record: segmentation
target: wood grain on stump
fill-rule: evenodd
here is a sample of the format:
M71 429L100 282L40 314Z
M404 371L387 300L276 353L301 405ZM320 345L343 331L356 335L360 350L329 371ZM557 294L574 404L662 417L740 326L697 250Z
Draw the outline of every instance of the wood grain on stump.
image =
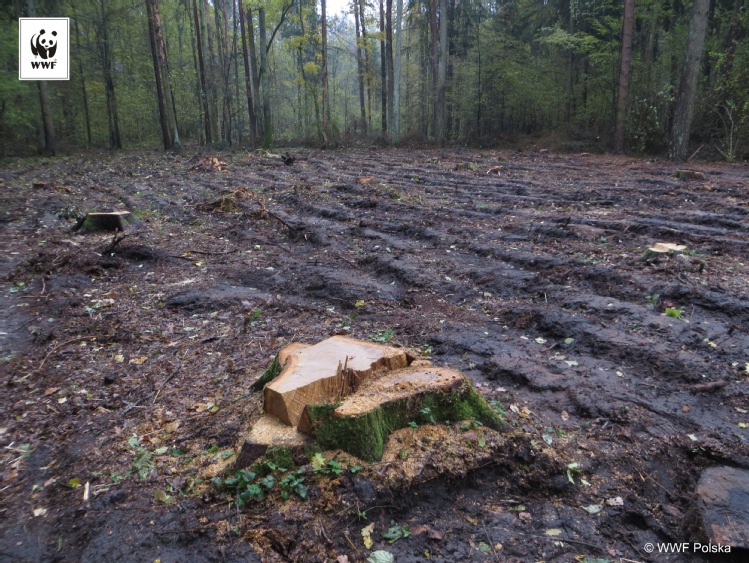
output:
M407 367L412 359L405 350L365 341L361 341L341 336L335 336L311 346L293 344L279 353L279 361L283 367L281 373L265 387L264 400L266 413L273 415L286 424L297 426L306 405L337 402L355 391L366 381L375 374Z

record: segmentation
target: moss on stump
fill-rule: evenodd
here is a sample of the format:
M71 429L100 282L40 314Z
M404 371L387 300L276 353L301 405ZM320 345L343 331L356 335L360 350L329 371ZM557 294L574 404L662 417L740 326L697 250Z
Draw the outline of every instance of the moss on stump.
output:
M381 459L389 434L412 423L447 423L465 420L476 420L487 426L498 430L508 428L499 416L476 391L462 373L447 368L419 367L399 371L376 381L372 385L338 404L307 405L299 428L301 432L306 424L322 448L338 448L365 460L372 461Z

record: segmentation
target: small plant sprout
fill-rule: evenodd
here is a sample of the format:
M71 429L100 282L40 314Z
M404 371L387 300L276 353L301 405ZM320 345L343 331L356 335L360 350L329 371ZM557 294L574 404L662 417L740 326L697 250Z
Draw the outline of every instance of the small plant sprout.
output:
M683 313L683 308L673 307L667 307L664 312L666 316L680 320L684 320Z

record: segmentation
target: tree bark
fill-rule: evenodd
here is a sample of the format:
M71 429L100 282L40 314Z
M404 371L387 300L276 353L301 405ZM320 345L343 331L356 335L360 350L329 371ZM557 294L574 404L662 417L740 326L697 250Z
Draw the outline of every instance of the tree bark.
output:
M112 66L112 58L108 27L108 15L105 10L104 4L104 0L101 0L101 17L97 31L97 42L102 63L102 72L105 89L108 118L109 138L109 144L111 149L120 149L122 148L117 107L116 96Z
M246 20L249 27L253 26L250 13L245 17L245 11L242 5L242 0L238 0L239 6L239 18L241 30L242 47L244 66L245 82L247 99L248 115L250 130L251 144L253 148L257 142L257 127L255 109L256 94L252 78L252 69L250 65L250 60L247 43Z
M258 10L260 41L260 77L262 85L263 113L263 147L267 149L271 147L273 143L273 137L271 107L270 98L270 84L267 65L267 52L268 48L265 15L265 8L261 5Z
M373 66L370 60L370 52L365 23L364 12L364 4L365 0L354 0L358 3L360 26L361 24L361 30L362 42L364 50L366 75L365 75L367 86L367 103L368 128L371 129L372 109L372 95L373 87L372 83L373 79Z
M448 50L448 19L447 0L440 0L439 37L439 58L438 71L436 85L436 109L435 107L436 119L435 138L438 143L443 144L446 139L446 93Z
M321 0L321 35L322 65L322 78L321 82L322 92L322 125L324 140L327 146L331 146L335 144L330 129L330 114L328 94L328 78L327 55L327 31L326 8L326 0Z
M401 72L402 40L402 27L403 5L403 0L396 0L396 36L394 68L394 72L393 119L394 125L391 138L393 143L398 143L400 136L400 94Z
M709 0L694 0L694 4L690 23L689 38L685 63L678 92L671 141L671 159L678 161L686 160L688 154L690 132L701 65L708 18Z
M78 55L78 66L82 92L87 138L87 145L90 147L92 143L91 132L90 115L87 92L82 57L82 52L80 44L80 33L77 14L75 9L73 6L73 20L76 39L76 48Z
M172 148L172 144L166 112L167 112L163 94L164 90L162 83L161 70L159 62L158 50L156 42L155 20L154 15L153 4L158 0L145 0L149 31L149 40L151 48L152 58L156 88L156 93L160 119L160 123L162 134L162 141L166 152Z
M439 65L438 25L437 8L437 0L430 0L430 34L431 56L431 103L432 115L431 117L432 129L431 133L433 138L436 137L437 125L437 88L438 90L437 80Z
M203 48L203 39L201 29L200 18L198 8L198 0L193 0L193 13L197 51L198 67L198 71L200 83L200 96L203 118L205 141L206 145L212 143L212 132L208 99Z
M355 20L356 48L358 75L359 91L360 113L360 117L362 124L362 128L365 138L368 134L367 125L367 121L365 97L365 70L363 61L360 29L358 0L354 0L353 9Z
M395 107L395 94L393 48L392 5L393 0L387 0L386 7L386 51L387 73L387 114L388 118L387 129L390 137L390 141L393 142L393 137L395 129L395 121L394 117Z
M634 25L634 0L624 0L623 29L619 81L617 101L615 135L614 144L615 152L620 153L624 151L624 143L627 107L628 101L631 77L632 53L632 44Z
M212 25L209 18L207 18L205 12L210 9L208 4L208 0L203 0L200 4L200 17L201 31L203 31L207 42L208 50L207 67L206 71L209 78L207 85L207 90L211 120L212 137L216 142L223 139L218 109L219 89L219 81L216 73L216 69L220 64L215 53L213 32Z
M380 90L381 96L381 130L384 136L387 130L387 84L386 53L384 3L384 0L380 0L379 5L379 20L380 42L380 68L381 86Z

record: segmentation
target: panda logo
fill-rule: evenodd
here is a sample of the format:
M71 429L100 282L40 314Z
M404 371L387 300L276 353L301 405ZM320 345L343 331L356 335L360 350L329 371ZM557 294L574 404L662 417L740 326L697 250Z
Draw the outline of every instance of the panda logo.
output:
M35 56L39 56L44 60L51 58L55 55L57 48L57 31L52 31L50 36L43 37L46 33L43 28L40 32L32 36L31 41L31 51Z

